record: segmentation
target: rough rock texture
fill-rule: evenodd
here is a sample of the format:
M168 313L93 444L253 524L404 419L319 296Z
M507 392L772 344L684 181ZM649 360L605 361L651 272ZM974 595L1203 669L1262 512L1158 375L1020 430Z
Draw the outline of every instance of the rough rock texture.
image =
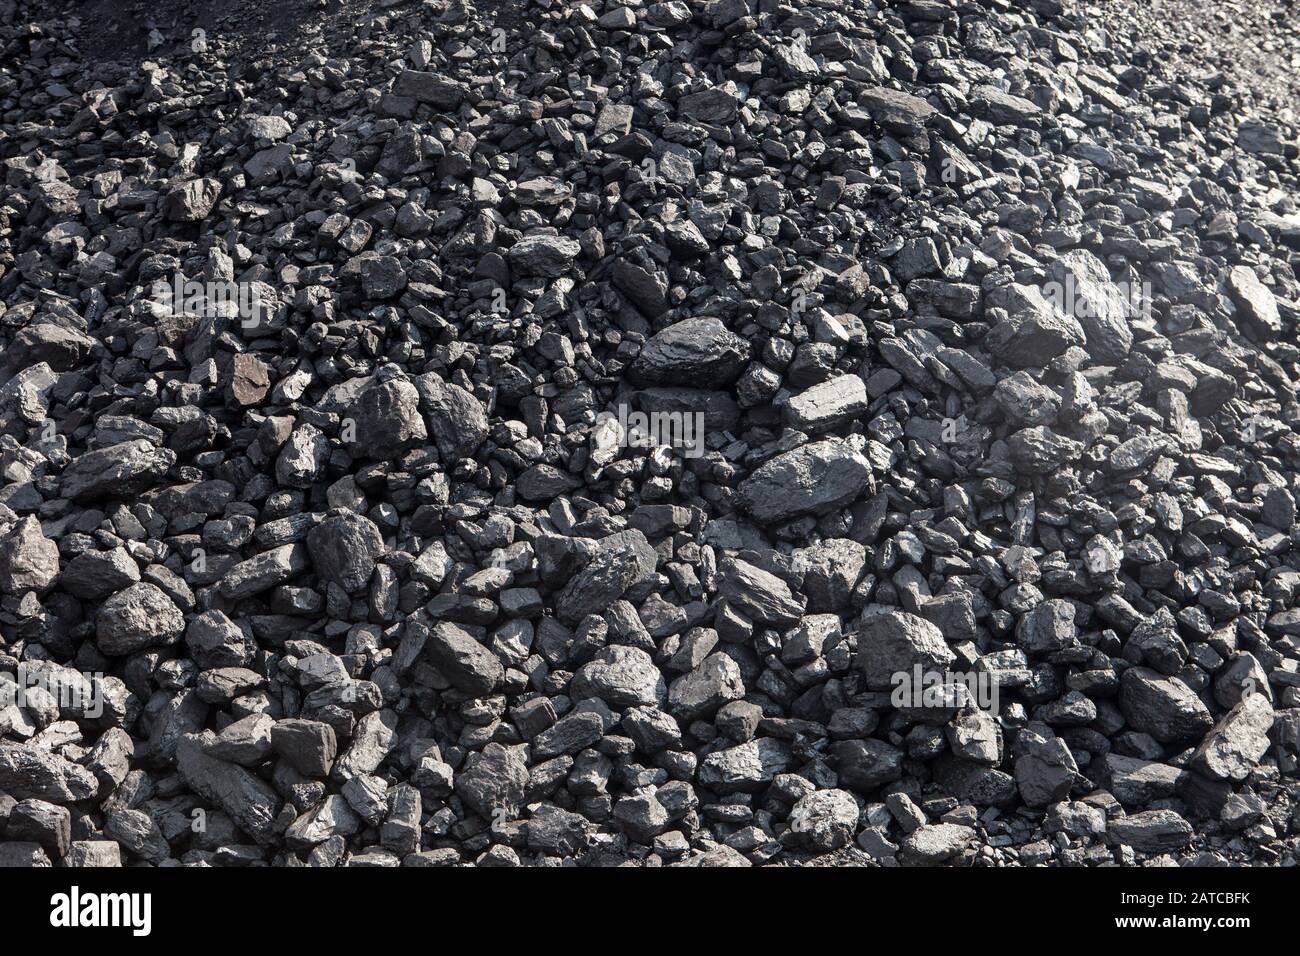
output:
M780 3L306 2L158 3L126 18L115 3L11 0L0 5L0 163L0 863L27 866L1300 865L1300 346L1300 194L1295 15L1281 0Z

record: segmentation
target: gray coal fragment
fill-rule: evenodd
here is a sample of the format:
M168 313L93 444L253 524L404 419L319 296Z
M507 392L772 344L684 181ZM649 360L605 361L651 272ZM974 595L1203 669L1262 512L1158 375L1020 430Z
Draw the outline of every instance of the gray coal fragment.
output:
M145 582L137 582L118 592L102 603L95 619L98 648L105 654L111 656L124 656L150 646L170 643L178 639L185 630L185 620L181 611L166 593L156 586Z
M1227 271L1226 286L1247 327L1262 340L1276 339L1283 329L1277 302L1273 292L1260 281L1254 270L1246 266L1236 266Z
M722 794L757 791L769 784L776 775L792 769L795 759L788 746L781 740L765 737L709 754L699 765L698 778L701 785Z
M600 651L593 660L583 665L574 675L571 685L571 696L576 700L596 698L615 708L662 705L669 695L665 680L648 653L635 647L616 645Z
M495 655L463 628L449 622L442 622L431 628L425 651L431 661L455 687L467 694L480 696L491 692L503 678L504 668Z
M828 853L847 845L852 841L857 826L860 810L851 793L841 790L833 789L816 791L801 798L792 809L789 820L790 828L799 842L813 852Z
M1194 770L1214 779L1243 781L1257 765L1268 749L1270 743L1268 735L1274 723L1274 710L1264 694L1251 694L1240 701L1210 729L1194 753L1189 766Z
M1133 728L1149 734L1161 743L1178 744L1189 744L1200 740L1213 725L1213 719L1206 707L1193 690L1177 677L1166 677L1145 667L1132 667L1125 671L1120 682L1119 704L1125 718Z
M40 523L35 517L29 516L20 520L0 537L0 593L13 595L29 591L46 592L60 575L60 560L57 544L44 536Z
M900 862L909 866L933 866L946 863L963 851L975 837L973 828L956 824L938 823L921 827L908 836L899 846Z
M1141 304L1113 282L1104 264L1093 254L1085 250L1073 250L1053 262L1049 269L1050 286L1048 300L1063 306L1062 311L1077 319L1086 337L1088 353L1096 363L1106 365L1117 365L1123 362L1131 350L1134 338L1131 323L1132 314Z
M124 497L139 493L157 484L176 462L176 453L170 449L156 447L146 439L139 439L92 451L79 456L65 469L60 477L59 491L62 496L81 502L112 496Z
M465 769L456 774L456 792L474 812L488 821L504 821L517 818L524 801L524 788L528 782L528 769L516 750L499 744L487 744L481 754Z
M623 595L640 574L640 565L635 552L631 547L599 549L581 571L574 575L560 593L556 602L556 617L567 624L575 624L588 616L602 611Z
M629 369L629 377L637 384L659 386L683 386L704 388L728 385L735 381L743 369L750 352L749 345L716 318L696 318L682 320L659 332L648 340Z
M87 600L101 600L140 580L140 567L124 548L118 547L108 551L85 551L75 557L62 569L61 585L75 596Z
M710 716L726 703L743 697L745 690L743 678L739 667L732 658L722 653L715 653L706 658L698 667L674 681L668 691L668 709L680 719L687 721Z
M348 781L356 777L373 773L397 744L397 715L392 711L386 709L368 713L358 721L349 746L335 761L331 774L337 780Z
M258 554L230 568L220 582L219 588L224 597L235 601L254 596L286 582L309 567L308 548L301 544L287 544Z
M825 381L806 390L791 398L783 410L783 417L791 427L813 434L828 430L862 415L869 408L869 401L864 381L857 375L843 375Z
M419 409L419 394L412 384L400 377L376 383L361 392L353 406L348 409L347 416L354 424L352 450L355 457L383 461L395 459L403 452L423 441L427 433Z
M1020 794L1026 805L1032 807L1043 807L1059 802L1068 796L1079 774L1078 768L1068 747L1044 724L1032 722L1018 733L1014 749L1014 774Z
M1064 313L1054 303L1047 301L1037 287L1011 284L992 291L985 296L986 308L1003 310L1006 317L1000 320L986 336L984 344L988 351L1004 364L1019 368L1043 366L1072 346L1085 346L1085 334L1077 319Z
M375 567L375 559L384 552L384 543L377 527L369 518L348 510L341 510L331 514L310 530L307 536L307 549L316 572L322 580L333 583L348 593L358 592L368 584Z
M876 739L839 741L832 746L832 754L836 761L837 773L841 784L864 794L901 779L903 774L902 764L905 754L891 744Z
M1133 814L1110 821L1107 833L1108 842L1118 845L1127 845L1141 852L1155 854L1187 846L1192 840L1194 832L1190 824L1175 811L1167 809L1156 809Z
M416 385L420 399L420 405L428 417L434 439L442 456L449 460L465 457L473 453L487 436L489 426L483 407L475 396L454 383L445 383L431 373L416 378Z
M775 457L758 468L739 485L740 504L755 520L765 524L776 524L804 514L819 514L846 506L868 489L873 469L868 461L845 443L834 440L826 440L798 448Z
M271 749L304 776L312 778L322 778L330 774L337 751L336 736L332 726L323 722L292 718L275 721L270 734Z
M942 632L933 624L921 617L898 609L872 605L863 610L859 627L857 664L864 676L868 687L874 690L891 690L912 679L918 665L923 673L945 671L955 656L944 640Z
M90 771L53 753L49 753L26 744L2 743L0 747L0 789L16 800L45 800L49 803L63 805L90 799L100 788Z
M202 734L186 734L180 737L176 749L176 766L183 779L200 797L224 811L241 830L261 845L273 845L277 837L277 820L282 801L266 784L243 768L211 758L204 751L215 738L209 731Z
M719 568L720 578L719 594L733 607L750 619L782 627L789 627L799 622L804 609L786 582L765 570L742 560L727 557Z
M513 269L526 276L540 276L554 278L564 275L572 261L578 256L581 248L577 241L557 236L537 235L523 238L508 249L508 258Z
M180 182L165 195L163 202L163 212L168 219L178 222L198 222L208 217L220 196L222 187L219 180L207 177Z

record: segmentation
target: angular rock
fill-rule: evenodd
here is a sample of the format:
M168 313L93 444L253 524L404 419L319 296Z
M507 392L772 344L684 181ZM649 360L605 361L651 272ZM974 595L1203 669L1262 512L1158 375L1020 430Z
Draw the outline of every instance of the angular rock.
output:
M206 755L205 751L215 738L209 731L199 735L187 734L180 737L176 749L177 769L188 786L203 799L223 810L238 827L260 844L272 845L277 837L276 826L281 800L266 784L243 768L217 760Z
M867 460L845 443L835 440L823 440L779 455L762 465L739 485L740 506L761 524L775 524L806 514L820 514L846 506L868 489L872 470Z
M95 618L97 641L100 651L109 656L124 656L151 646L172 643L185 632L184 615L167 594L155 585L145 582L138 582L118 592L103 602Z
M661 705L667 697L667 685L649 654L637 648L620 645L615 645L600 651L593 660L584 665L575 673L569 693L576 700L595 698L602 700L612 708Z
M686 721L709 717L727 702L741 699L746 691L739 667L732 658L722 653L714 653L705 659L698 667L674 681L668 692L668 709L681 720Z
M129 497L147 489L158 483L176 461L176 453L170 449L158 448L145 439L139 439L84 453L75 459L61 474L59 490L61 495L79 502L84 502L107 497Z
M803 797L794 805L789 818L789 825L799 844L816 853L830 853L852 842L857 826L860 811L857 803L851 794L843 790L818 790Z
M1260 281L1254 270L1247 266L1234 266L1227 272L1226 285L1230 296L1237 307L1246 327L1262 340L1271 341L1280 335L1282 327L1277 301L1272 291Z
M631 380L641 385L664 386L686 386L706 388L730 385L739 376L749 356L750 346L715 318L695 318L680 321L655 334L645 344L627 372Z
M1190 824L1176 812L1166 809L1156 809L1133 814L1110 821L1106 839L1113 845L1127 845L1140 852L1154 854L1180 849L1191 843L1194 832Z
M490 693L504 677L504 668L496 656L462 628L449 622L440 622L430 630L425 650L431 662L457 689L471 696L480 696Z
M915 667L919 664L923 672L945 672L956 657L943 639L943 635L936 626L923 618L897 609L873 605L864 610L859 630L857 665L862 671L868 688L875 690L892 690L901 679L910 680Z
M722 794L757 791L768 785L777 774L786 772L794 766L795 759L788 746L782 741L771 738L760 738L737 746L714 752L703 759L699 766L698 779L701 785Z
M516 750L490 742L471 765L457 774L455 784L456 792L474 812L484 819L498 824L518 817L523 804L525 787L528 781L528 770Z
M39 521L35 517L29 516L21 519L0 537L0 593L14 595L29 591L44 592L52 586L59 575L60 565L58 546L44 535Z
M375 558L384 553L384 543L377 527L369 518L346 509L333 513L310 530L307 536L307 549L316 572L322 580L337 585L349 594L359 592L368 584L375 568Z
M165 195L163 202L163 214L170 220L177 222L198 222L208 217L220 196L222 187L219 180L208 177L184 181L178 184Z
M1149 734L1162 743L1183 745L1198 741L1211 729L1214 721L1205 706L1193 691L1178 677L1166 677L1147 668L1131 666L1121 677L1119 704L1125 718L1133 728Z
M984 339L984 347L1002 364L1017 368L1041 367L1070 347L1085 346L1086 336L1078 320L1064 313L1052 303L1046 300L1037 287L1012 284L990 291L985 297L986 308L1005 310L1006 317L997 323Z
M1274 722L1274 711L1266 696L1257 693L1246 696L1213 726L1197 748L1189 765L1194 770L1216 780L1242 781L1253 771L1270 746L1269 734Z

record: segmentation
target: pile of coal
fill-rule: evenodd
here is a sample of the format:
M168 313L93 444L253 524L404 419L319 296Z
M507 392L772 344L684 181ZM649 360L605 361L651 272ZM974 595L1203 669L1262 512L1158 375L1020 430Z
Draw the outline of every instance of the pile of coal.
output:
M0 166L0 866L1037 865L1300 863L1300 534L1299 157L1294 120L1144 4L988 0L384 2L303 18L282 38L238 35L239 3L224 23L147 22L143 56L94 54L76 4L0 2Z

